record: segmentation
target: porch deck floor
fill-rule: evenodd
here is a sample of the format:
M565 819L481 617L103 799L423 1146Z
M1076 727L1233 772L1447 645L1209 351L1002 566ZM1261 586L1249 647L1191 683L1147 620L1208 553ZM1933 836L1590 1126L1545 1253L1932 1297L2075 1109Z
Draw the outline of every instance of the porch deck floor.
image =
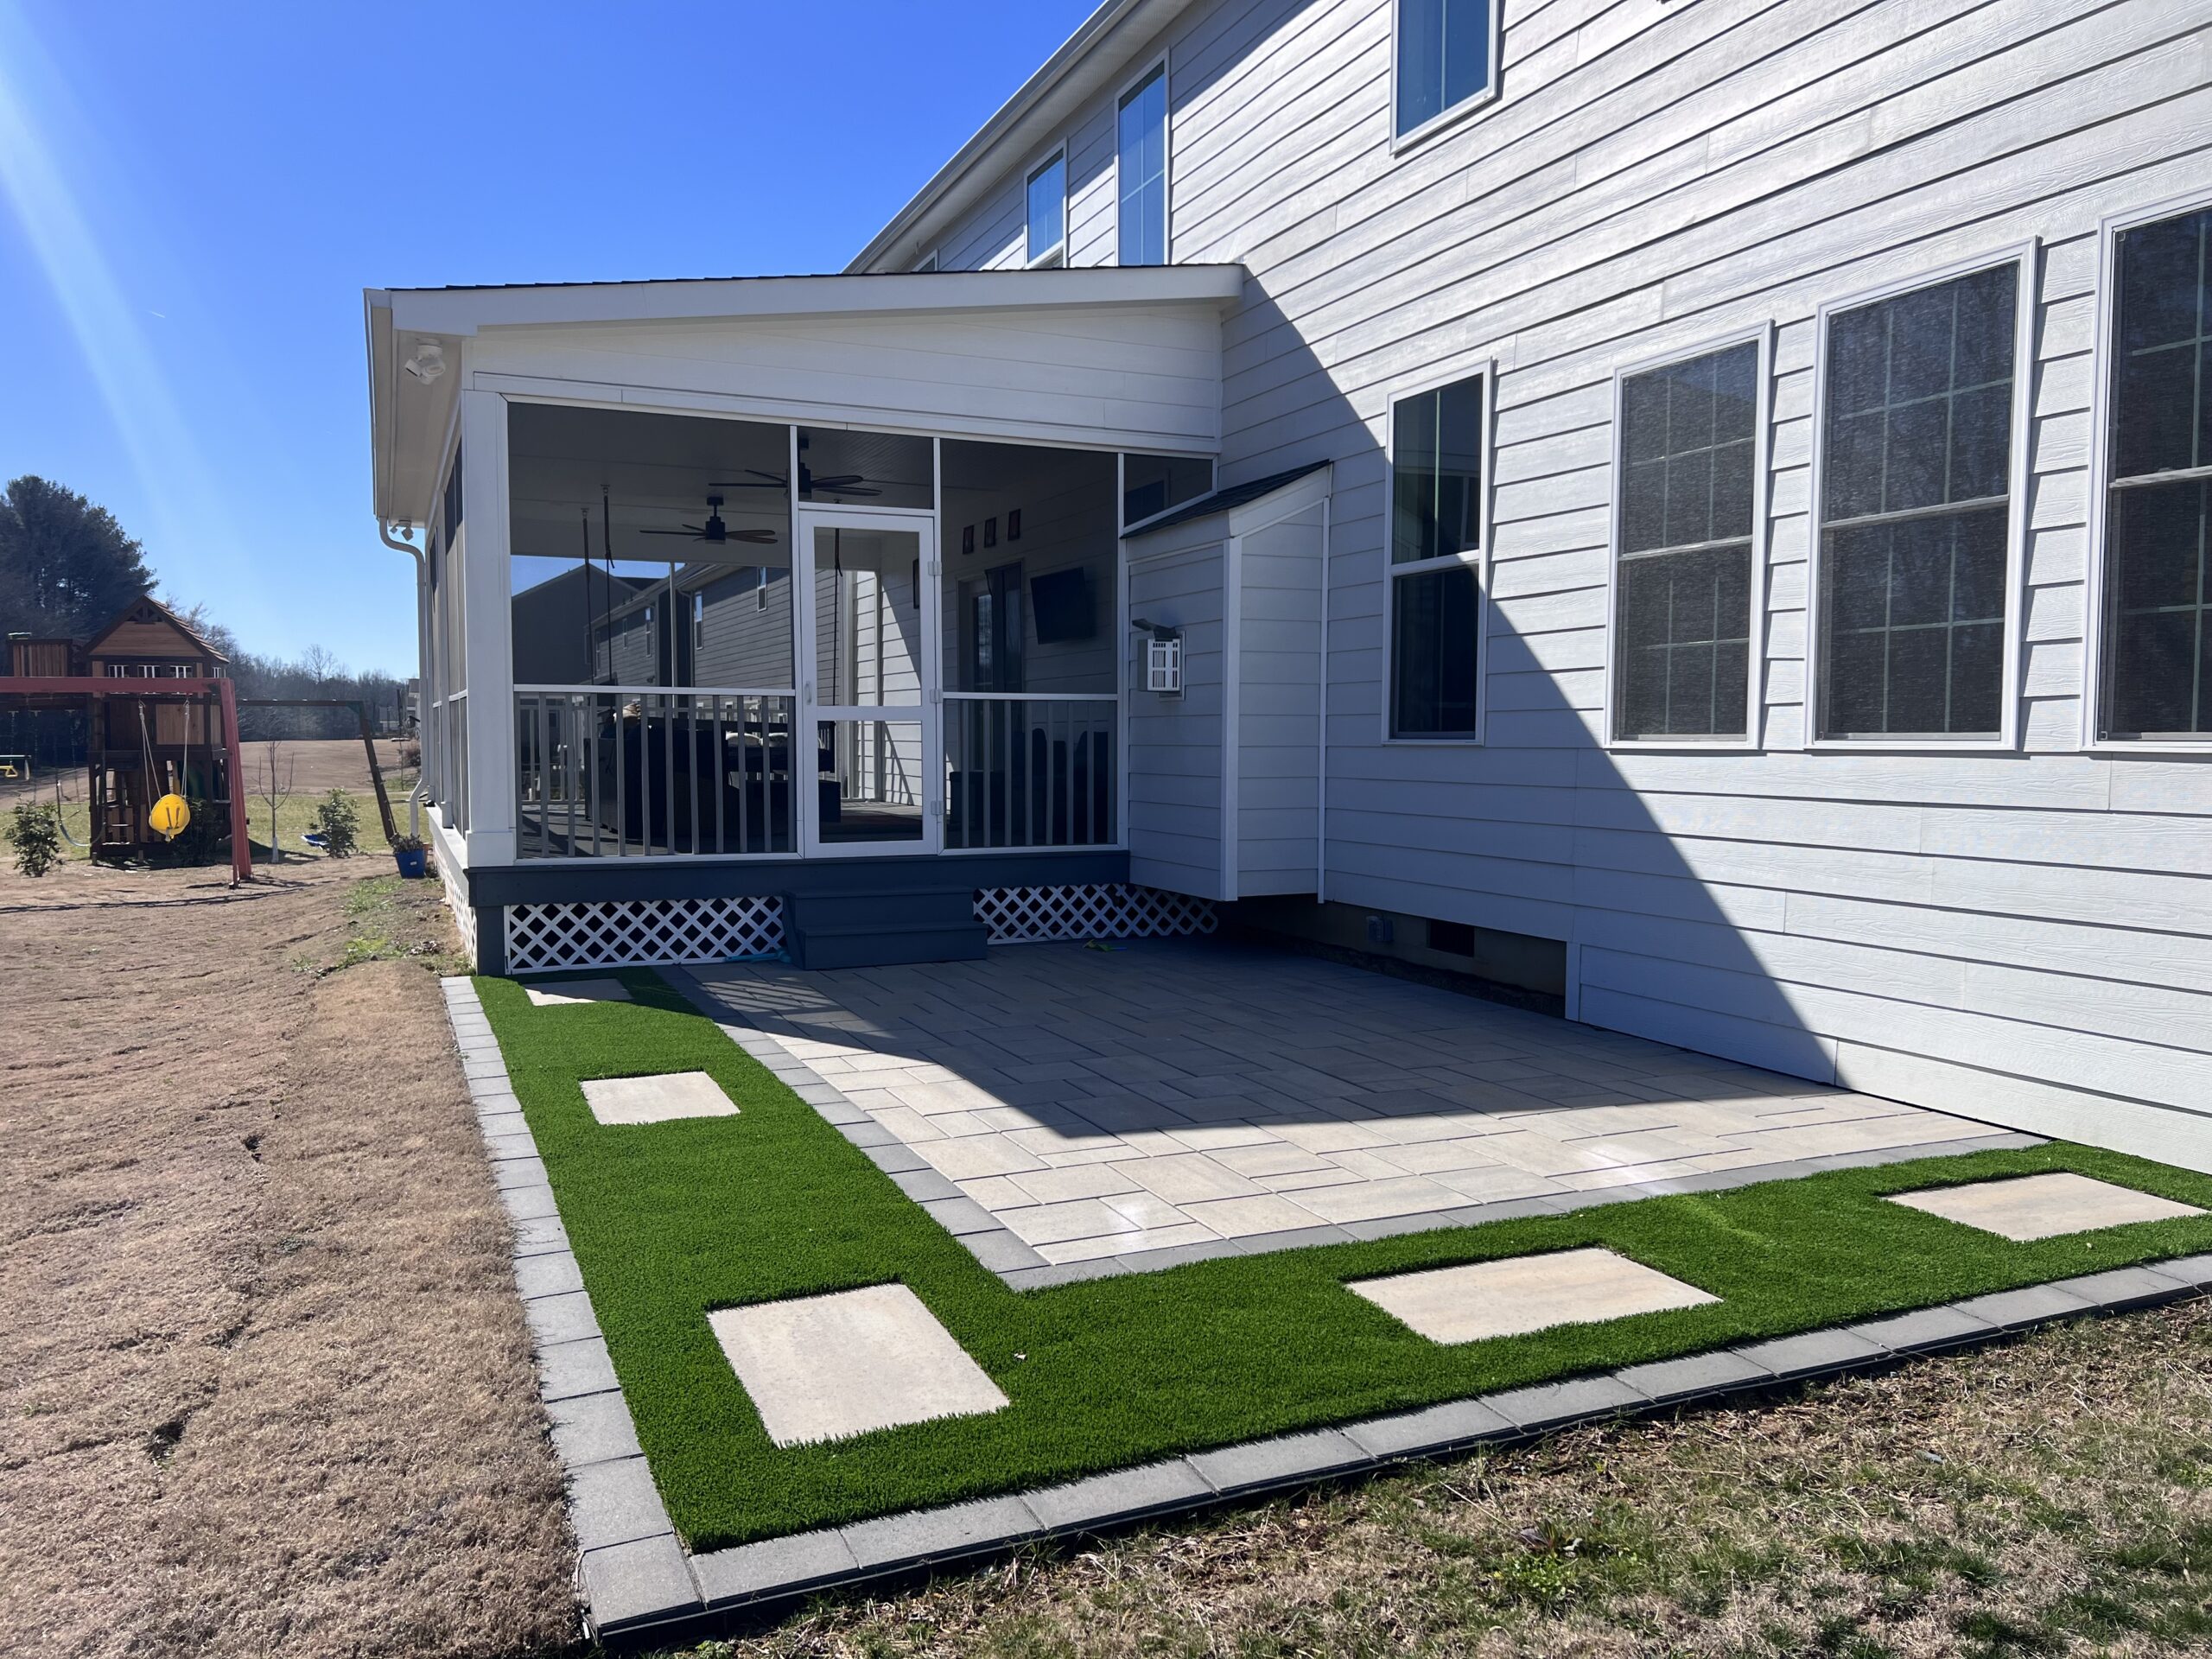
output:
M1853 1154L2014 1137L1987 1124L1828 1087L1313 958L1214 942L1152 941L1100 951L1073 944L1000 947L981 962L807 973L770 963L694 970L710 996L816 1071L1049 1264L1089 1262L1233 1240L1243 1250L1309 1244L1402 1218Z

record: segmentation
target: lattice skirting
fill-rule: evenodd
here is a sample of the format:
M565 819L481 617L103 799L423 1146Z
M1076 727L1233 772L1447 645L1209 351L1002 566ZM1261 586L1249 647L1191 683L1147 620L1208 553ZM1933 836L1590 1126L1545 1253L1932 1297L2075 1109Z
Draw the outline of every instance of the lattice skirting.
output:
M977 891L975 909L994 944L1211 934L1218 925L1212 901L1127 883L987 888Z
M456 872L450 868L443 859L438 859L437 868L443 887L445 899L454 916L465 957L473 967L479 964L479 941L475 912L468 902Z
M772 953L784 946L783 903L780 898L748 896L734 898L613 902L517 903L505 911L507 971L525 972L562 969L721 962Z

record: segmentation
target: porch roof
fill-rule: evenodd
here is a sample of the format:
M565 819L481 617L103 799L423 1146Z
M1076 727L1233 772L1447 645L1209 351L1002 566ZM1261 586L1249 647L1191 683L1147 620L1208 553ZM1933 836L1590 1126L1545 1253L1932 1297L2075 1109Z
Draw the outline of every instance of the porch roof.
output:
M823 275L365 290L365 307L370 372L375 512L386 524L423 520L438 483L458 392L472 375L467 341L542 337L546 331L585 330L598 346L626 325L671 332L722 327L734 333L817 323L825 329L872 329L871 349L896 349L910 339L918 346L932 324L973 324L992 313L1039 320L1122 317L1124 331L1135 324L1131 313L1202 319L1211 327L1243 290L1244 270L1233 264L1063 270ZM940 356L948 347L941 335L927 344ZM696 391L714 395L724 388L702 384Z

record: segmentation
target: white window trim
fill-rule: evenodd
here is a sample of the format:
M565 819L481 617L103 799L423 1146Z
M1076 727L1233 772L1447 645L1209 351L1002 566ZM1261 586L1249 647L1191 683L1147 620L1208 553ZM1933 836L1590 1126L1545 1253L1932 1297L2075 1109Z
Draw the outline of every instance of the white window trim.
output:
M1821 303L1815 316L1802 721L1803 746L1808 752L2018 753L2021 744L2021 683L2035 387L2039 366L2035 358L2042 239L2032 238L1977 257L1952 262ZM1833 318L1839 314L2009 263L2018 263L2012 441L2008 465L2007 555L1999 732L1988 737L1965 736L1826 738L1820 734L1822 683L1822 544L1828 338Z
M1504 0L1487 0L1491 35L1489 56L1489 75L1484 87L1403 134L1397 130L1399 101L1400 25L1403 0L1386 0L1389 11L1389 65L1387 118L1392 136L1389 149L1394 157L1421 146L1497 103L1502 92Z
M1166 50L1147 61L1116 91L1112 105L1114 155L1112 187L1116 224L1115 264L1120 265L1122 195L1120 172L1120 123L1127 99L1157 70L1160 79L1163 97L1163 207L1162 266L1173 264L1173 120L1170 54Z
M1069 148L1065 137L1056 145L1039 155L1022 173L1021 213L1024 228L1023 248L1024 269L1066 268L1068 261L1071 180L1068 166ZM1031 253L1028 243L1030 226L1029 202L1030 188L1039 175L1057 161L1061 167L1060 229L1058 241L1042 253Z
M1605 594L1605 654L1601 710L1603 747L1609 752L1758 752L1763 750L1764 680L1766 626L1765 606L1772 525L1770 454L1776 323L1770 320L1753 327L1622 366L1614 372L1611 400L1613 429L1609 461L1610 527ZM1618 605L1624 523L1625 472L1621 454L1625 434L1623 399L1627 378L1745 345L1753 344L1757 353L1752 473L1753 517L1751 532L1745 729L1743 735L1618 737L1614 725L1619 623Z
M1382 518L1382 670L1380 721L1382 742L1417 748L1471 747L1485 746L1492 634L1491 588L1494 534L1497 359L1485 356L1389 386L1385 404L1385 491ZM1394 563L1392 543L1396 461L1395 410L1398 404L1478 375L1484 379L1479 455L1482 472L1478 512L1479 545L1473 555L1457 553L1401 564ZM1470 565L1476 572L1476 705L1473 733L1409 737L1395 733L1395 605L1396 583L1401 577L1455 565Z
M2104 738L2101 734L2104 662L2108 504L2112 471L2112 424L2114 416L2110 380L2117 361L2118 284L2117 244L2120 232L2212 207L2212 187L2106 216L2100 223L2096 310L2091 362L2093 381L2088 514L2081 742L2083 751L2107 756L2201 756L2212 753L2212 738L2188 741Z
M940 248L932 247L928 252L921 256L910 268L910 274L934 274L943 270Z

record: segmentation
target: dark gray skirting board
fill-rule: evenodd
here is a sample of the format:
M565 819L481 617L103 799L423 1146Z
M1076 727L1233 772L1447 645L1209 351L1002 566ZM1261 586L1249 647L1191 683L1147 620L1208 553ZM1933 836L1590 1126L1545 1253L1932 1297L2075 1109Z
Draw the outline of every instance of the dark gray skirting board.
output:
M976 1561L1038 1540L1079 1536L1489 1445L1508 1444L1593 1420L1632 1415L1889 1366L1919 1354L1982 1344L2048 1323L2175 1301L2212 1292L2212 1254L2085 1275L1835 1328L1750 1344L1192 1454L1032 1491L916 1511L695 1555L682 1547L652 1481L512 1084L471 981L445 980L446 1001L502 1199L515 1224L515 1274L536 1344L540 1391L569 1478L569 1516L580 1550L577 1579L591 1635L610 1646L630 1648L697 1640L819 1592ZM1822 1159L1789 1167L1805 1173L1865 1160ZM1915 1150L1915 1157L1990 1146L1980 1141ZM1611 1190L1596 1202L1646 1196L1631 1188Z

